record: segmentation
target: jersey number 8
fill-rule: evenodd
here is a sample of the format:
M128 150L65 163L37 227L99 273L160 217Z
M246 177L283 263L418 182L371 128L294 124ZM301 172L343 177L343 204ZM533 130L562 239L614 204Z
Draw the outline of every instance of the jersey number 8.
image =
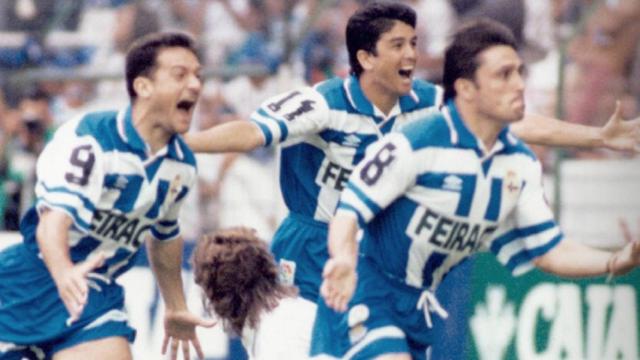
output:
M388 166L396 157L392 154L396 148L395 144L387 143L378 151L374 158L364 165L360 173L360 177L362 181L366 184L370 186L374 185L378 180L382 174L384 167Z

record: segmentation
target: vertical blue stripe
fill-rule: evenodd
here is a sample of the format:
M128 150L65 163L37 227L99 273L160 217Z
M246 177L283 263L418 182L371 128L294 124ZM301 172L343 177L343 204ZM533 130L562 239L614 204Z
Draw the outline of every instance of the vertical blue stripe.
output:
M487 176L489 170L493 161L494 157L493 156L489 158L482 162L482 168L484 176Z
M460 197L457 208L455 214L458 216L465 216L465 217L469 215L475 191L476 183L476 175L456 175L463 180L462 184L462 188L460 192Z
M148 163L145 167L145 172L150 182L154 177L163 161L164 157L158 157L149 164Z
M485 215L485 219L489 221L497 221L500 213L501 203L502 187L503 181L499 178L493 178L491 182L491 189L489 201Z
M387 121L380 129L381 133L384 134L388 134L392 129L394 125L396 120L396 116L394 116L394 117L388 120Z
M169 182L165 180L159 180L155 202L149 210L145 215L147 218L154 219L158 217L160 207L164 201L168 192L169 186Z
M447 257L447 254L437 252L433 252L429 257L426 262L423 269L423 285L425 288L429 288L433 282L433 275L434 271L440 267L443 263Z
M114 204L114 208L118 209L125 213L130 212L133 208L138 197L142 186L143 180L142 176L136 175L109 175L115 177L117 182L118 177L126 178L127 182L125 188L121 190L118 198Z
M189 190L189 188L185 186L183 186L180 191L178 195L176 196L175 201L175 202L179 202L180 200L186 196Z

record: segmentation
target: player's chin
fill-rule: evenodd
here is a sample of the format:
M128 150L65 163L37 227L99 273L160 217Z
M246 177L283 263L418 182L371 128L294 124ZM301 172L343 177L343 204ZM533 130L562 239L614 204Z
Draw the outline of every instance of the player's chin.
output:
M181 134L186 133L190 128L191 124L192 116L191 112L179 111L174 118L173 125L174 131Z

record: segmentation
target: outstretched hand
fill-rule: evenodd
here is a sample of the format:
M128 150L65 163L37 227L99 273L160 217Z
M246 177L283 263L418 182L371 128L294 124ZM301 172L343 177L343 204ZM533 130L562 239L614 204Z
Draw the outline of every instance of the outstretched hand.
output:
M611 265L611 272L615 275L622 275L628 273L636 267L640 266L640 238L634 239L626 221L621 219L620 224L623 235L627 243L625 247L613 255L613 259Z
M605 125L601 128L602 138L604 142L604 146L610 149L620 151L625 151L640 152L640 117L630 120L623 120L620 101L616 101L616 106L614 112Z
M165 315L164 325L165 329L165 335L162 346L162 355L166 354L167 347L171 342L170 353L170 360L177 360L178 348L181 346L184 360L190 360L190 348L189 343L191 343L195 349L199 359L204 359L204 355L195 330L199 326L210 328L216 325L216 321L212 320L203 319L193 314L187 310L179 311L167 311Z
M75 265L69 270L62 273L58 277L54 279L59 295L69 315L67 323L69 325L79 319L87 302L89 289L87 278L90 272L100 267L104 264L105 258L104 252L97 255Z
M345 259L335 258L330 258L327 262L324 268L323 275L324 280L321 286L320 291L327 305L334 310L342 312L346 311L348 303L352 297L355 290L357 279L355 264Z

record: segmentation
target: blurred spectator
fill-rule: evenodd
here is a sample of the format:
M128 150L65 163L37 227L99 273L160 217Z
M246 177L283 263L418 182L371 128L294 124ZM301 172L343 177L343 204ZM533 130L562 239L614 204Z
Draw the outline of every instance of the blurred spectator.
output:
M19 206L22 180L19 174L14 171L11 162L16 137L19 131L21 119L20 112L14 109L7 109L0 114L1 123L0 152L0 186L2 191L0 193L0 230L18 230L20 211Z
M158 15L155 10L149 7L145 1L141 0L133 0L117 8L117 25L114 29L113 37L114 46L115 50L124 53L132 42L136 39L149 33L158 31L160 30L159 19Z
M21 216L34 200L35 168L37 157L44 147L46 141L50 135L50 118L46 94L36 90L28 93L20 102L18 109L5 111L2 121L2 137L0 147L0 178L2 179L3 195L1 202L3 224L5 230L17 230Z
M590 125L601 125L609 118L616 100L623 100L623 117L629 118L637 114L634 100L630 92L632 84L632 67L640 38L640 2L636 0L619 0L615 1L602 1L594 3L583 27L569 44L569 56L573 62L568 73L567 112L568 118L573 122Z
M62 123L72 119L91 110L92 106L91 101L94 95L94 83L89 81L75 80L69 80L63 82L61 91L53 97L51 104L55 126L61 125Z
M78 42L65 42L50 38L51 32L55 30L62 31L75 31L79 23L83 8L83 0L68 0L56 2L45 0L8 0L0 3L0 29L9 33L3 34L5 40L3 45L0 49L0 67L17 68L28 66L49 66L68 67L89 63L91 56L91 49Z
M441 82L444 53L445 48L448 43L448 38L457 24L457 16L451 3L446 0L415 0L407 2L415 8L419 18L417 25L418 45L418 53L417 76L437 83Z

